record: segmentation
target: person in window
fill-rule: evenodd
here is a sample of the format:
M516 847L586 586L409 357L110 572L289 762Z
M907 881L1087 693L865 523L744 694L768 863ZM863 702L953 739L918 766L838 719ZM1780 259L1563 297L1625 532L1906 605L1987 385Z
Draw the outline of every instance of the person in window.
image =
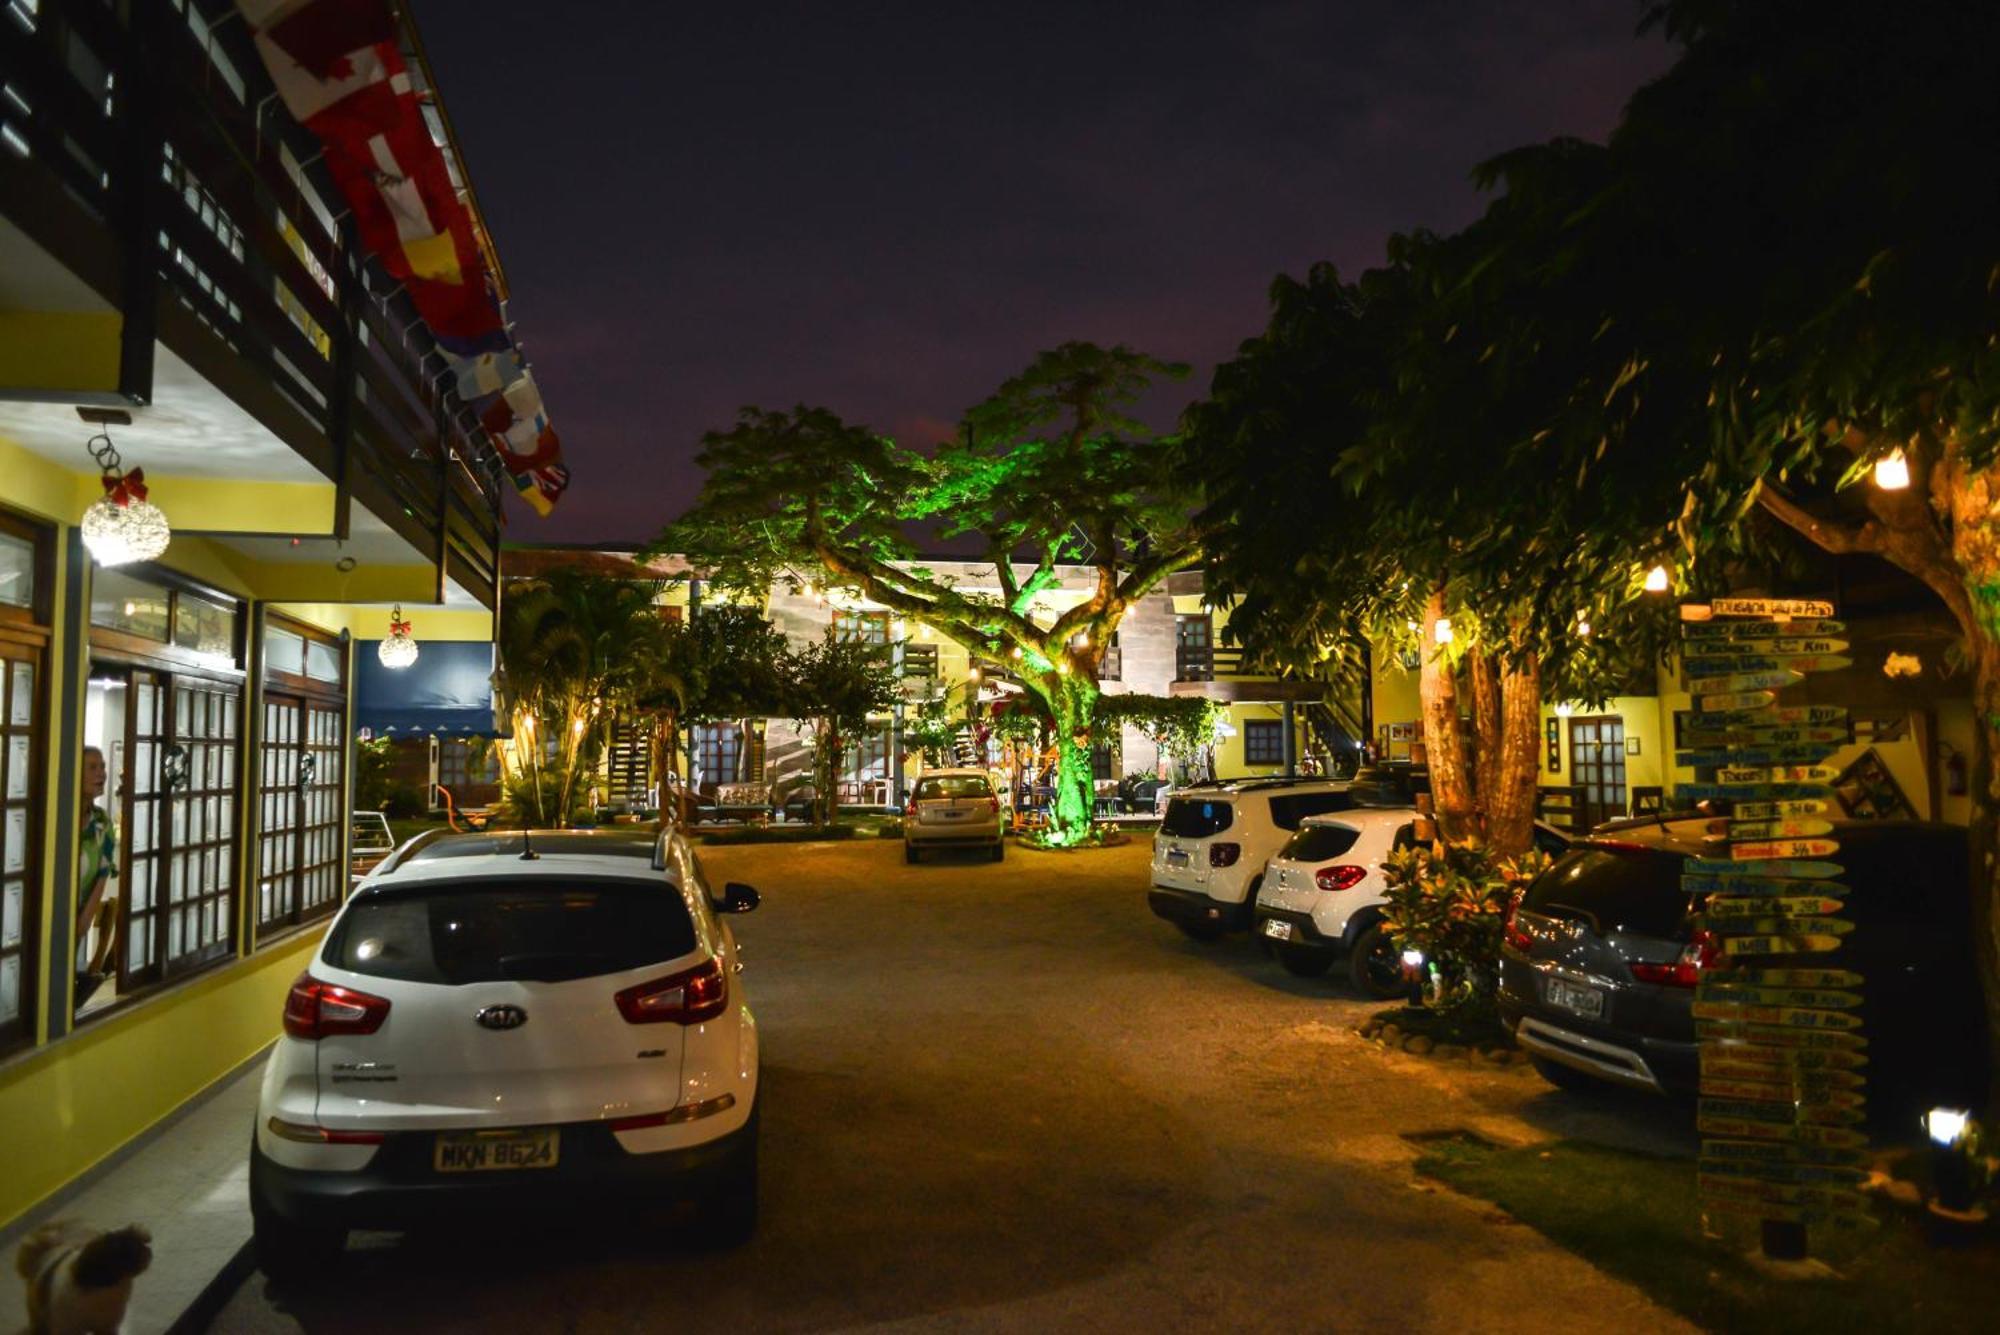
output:
M114 953L117 900L108 891L117 866L117 828L99 801L106 789L107 769L102 751L93 745L83 751L83 810L79 833L77 883L78 914L75 941L77 965L75 1005L81 1007L106 978ZM98 930L94 950L90 939L93 927Z

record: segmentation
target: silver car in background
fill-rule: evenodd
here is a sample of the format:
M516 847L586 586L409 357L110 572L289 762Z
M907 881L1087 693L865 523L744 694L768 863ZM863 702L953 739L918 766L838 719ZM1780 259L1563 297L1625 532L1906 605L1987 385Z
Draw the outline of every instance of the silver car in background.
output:
M918 779L904 810L903 830L906 862L919 863L924 852L940 848L971 848L980 851L992 862L1004 859L1004 822L1000 800L990 775L977 767L930 770Z

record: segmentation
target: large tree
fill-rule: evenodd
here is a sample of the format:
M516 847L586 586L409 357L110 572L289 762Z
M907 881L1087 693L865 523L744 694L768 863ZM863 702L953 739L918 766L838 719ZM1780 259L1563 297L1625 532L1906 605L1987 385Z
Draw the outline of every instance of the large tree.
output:
M1048 838L1063 846L1089 837L1092 806L1091 747L1102 657L1126 611L1171 574L1200 558L1201 542L1189 489L1171 482L1160 443L1129 410L1157 380L1184 376L1186 368L1119 347L1071 343L1047 352L966 414L959 436L929 454L899 444L822 408L744 409L733 429L707 434L698 462L709 472L700 498L653 546L685 554L692 565L723 584L762 590L775 580L829 582L945 633L1004 666L1055 720L1059 778ZM974 540L992 572L992 588L974 588L923 565L911 540L915 528L948 540ZM1053 596L1064 565L1088 567L1091 586L1074 604Z
M1364 644L1418 656L1429 780L1444 834L1514 853L1529 847L1540 749L1539 712L1545 688L1561 698L1599 699L1647 667L1661 612L1631 600L1634 545L1571 543L1562 561L1537 560L1544 533L1538 497L1507 450L1509 427L1545 392L1546 371L1538 364L1500 365L1482 353L1453 297L1479 256L1478 230L1457 238L1395 237L1387 264L1345 284L1329 265L1274 283L1270 326L1217 370L1210 396L1187 413L1184 467L1210 478L1209 596L1235 601L1231 629L1263 658L1304 668L1355 667ZM1472 716L1476 746L1469 754L1459 722Z
M839 636L829 627L821 638L788 655L781 666L787 680L785 713L806 723L812 734L813 817L817 824L830 825L838 811L838 784L846 752L867 733L872 718L888 712L903 701L889 646Z

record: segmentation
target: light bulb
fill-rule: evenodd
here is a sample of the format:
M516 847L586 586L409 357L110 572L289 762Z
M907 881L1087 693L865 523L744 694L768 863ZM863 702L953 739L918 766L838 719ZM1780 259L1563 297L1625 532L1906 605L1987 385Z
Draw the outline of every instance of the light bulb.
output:
M163 512L146 500L133 499L121 506L107 497L93 502L84 512L80 524L82 538L93 559L101 566L110 567L155 559L165 552L170 542L170 526Z
M1670 578L1669 573L1664 565L1656 565L1647 572L1644 582L1644 587L1647 592L1654 593L1666 592L1670 586Z
M1873 479L1876 486L1884 490L1903 490L1910 486L1910 477L1907 459L1900 447L1874 463Z
M1436 620L1432 628L1434 641L1439 644L1448 644L1453 642L1453 630L1450 618L1444 617Z

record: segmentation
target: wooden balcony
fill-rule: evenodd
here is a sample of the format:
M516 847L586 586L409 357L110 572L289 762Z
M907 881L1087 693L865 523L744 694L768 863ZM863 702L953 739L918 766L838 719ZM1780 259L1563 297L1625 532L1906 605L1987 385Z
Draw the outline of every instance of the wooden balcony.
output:
M219 0L148 0L117 8L94 0L41 0L39 6L0 8L0 217L72 273L122 316L116 392L83 395L58 384L13 397L123 407L151 402L156 340L335 487L334 536L347 538L352 504L359 504L437 566L440 598L447 578L491 606L497 584L504 475L469 411L439 385L443 367L409 300L364 253L312 138L284 111L234 7Z
M1323 683L1294 679L1282 679L1248 666L1244 650L1237 646L1195 645L1177 645L1175 679L1169 686L1170 695L1204 697L1227 703L1301 701L1320 700L1326 689Z

